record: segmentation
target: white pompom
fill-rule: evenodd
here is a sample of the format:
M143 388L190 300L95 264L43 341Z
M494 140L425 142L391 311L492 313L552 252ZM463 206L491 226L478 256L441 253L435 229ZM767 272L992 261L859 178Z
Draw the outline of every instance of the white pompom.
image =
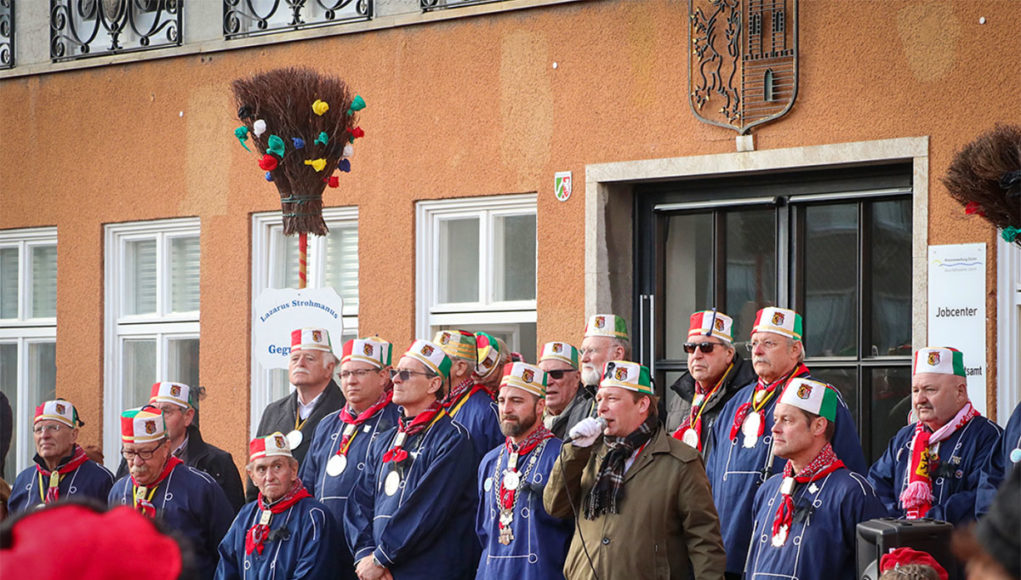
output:
M259 136L266 131L266 122L260 118L253 123L253 130L255 135Z
M347 158L352 156L353 154L353 148L351 144L349 143L350 144L346 144L343 150L342 157Z

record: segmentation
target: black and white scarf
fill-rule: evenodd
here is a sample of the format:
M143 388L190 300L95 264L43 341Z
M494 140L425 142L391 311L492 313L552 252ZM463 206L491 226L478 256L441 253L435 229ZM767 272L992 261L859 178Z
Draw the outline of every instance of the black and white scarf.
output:
M649 441L654 433L658 423L654 417L650 416L634 431L625 437L606 436L604 441L609 450L603 461L597 474L595 482L584 504L584 514L587 519L593 520L605 513L618 513L618 503L622 498L626 462L635 452Z

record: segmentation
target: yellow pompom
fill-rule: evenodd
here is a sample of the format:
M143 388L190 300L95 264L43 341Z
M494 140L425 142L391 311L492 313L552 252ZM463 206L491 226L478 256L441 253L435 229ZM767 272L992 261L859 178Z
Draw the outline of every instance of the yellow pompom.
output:
M312 105L313 112L320 116L324 114L329 108L328 103L317 99Z
M312 160L305 160L304 164L312 166L317 172L321 171L325 168L326 164L326 160L322 158Z

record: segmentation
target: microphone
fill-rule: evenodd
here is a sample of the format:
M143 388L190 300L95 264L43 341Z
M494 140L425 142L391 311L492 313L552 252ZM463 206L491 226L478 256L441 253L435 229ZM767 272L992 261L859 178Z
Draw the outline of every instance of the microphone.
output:
M600 431L605 430L607 424L606 419L600 416L595 419L600 424ZM566 445L573 442L574 438L568 435L563 441L563 445L567 446Z

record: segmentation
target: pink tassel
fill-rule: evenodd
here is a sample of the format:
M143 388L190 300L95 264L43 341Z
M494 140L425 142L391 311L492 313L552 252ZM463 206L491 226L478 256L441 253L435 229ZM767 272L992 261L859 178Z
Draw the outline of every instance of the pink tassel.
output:
M933 498L930 486L921 481L915 481L910 483L901 494L900 499L905 508L909 508L924 504L931 504Z

